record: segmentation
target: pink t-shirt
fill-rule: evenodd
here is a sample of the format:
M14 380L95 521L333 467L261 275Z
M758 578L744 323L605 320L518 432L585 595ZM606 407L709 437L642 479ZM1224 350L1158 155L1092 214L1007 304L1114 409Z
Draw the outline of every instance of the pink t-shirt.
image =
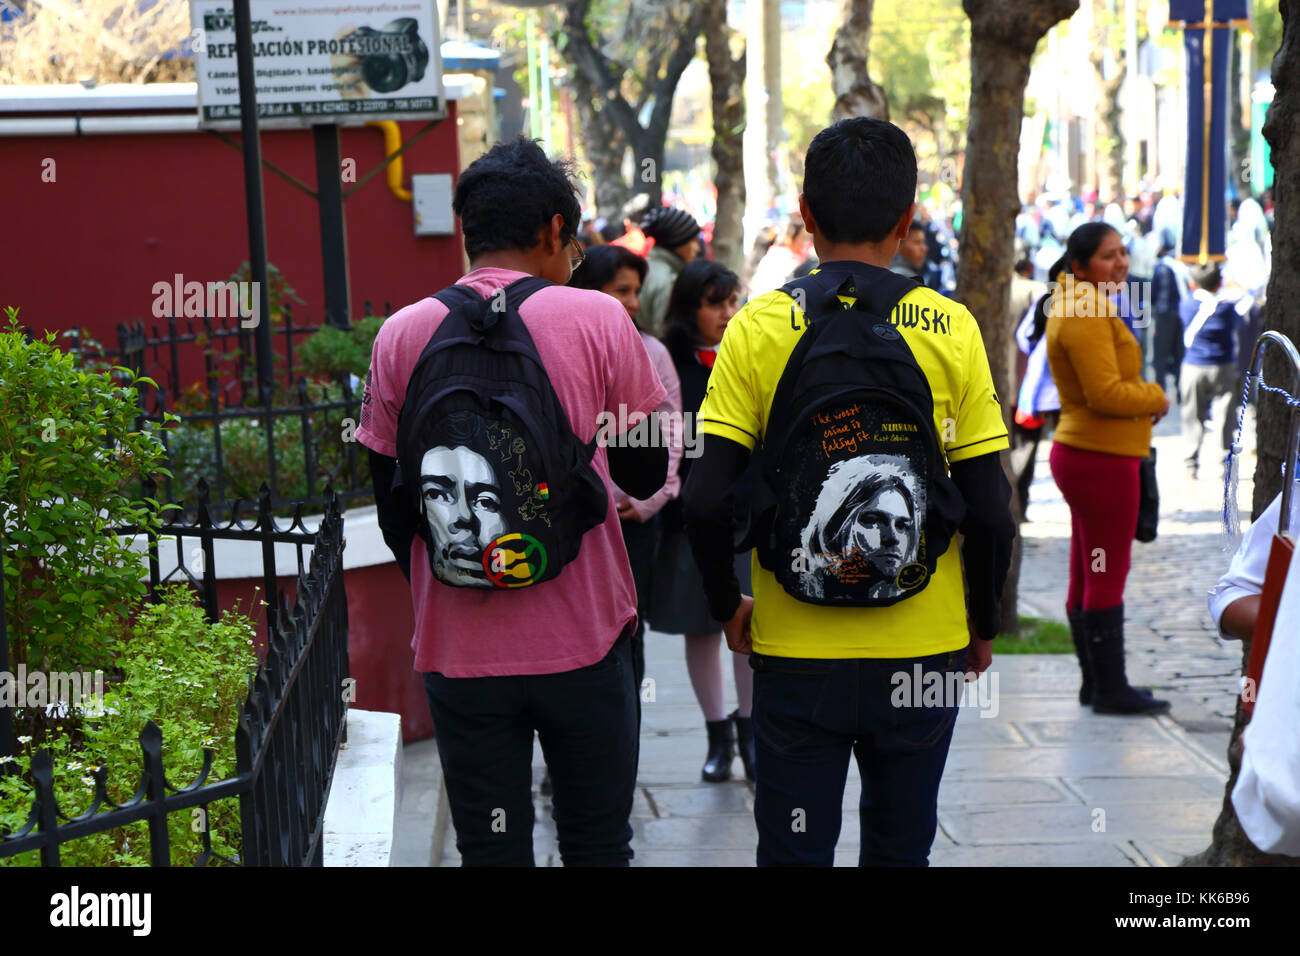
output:
M616 507L627 501L641 521L647 521L678 495L680 490L679 464L684 452L681 431L681 391L680 380L668 349L657 339L642 330L640 337L667 393L666 398L655 410L660 416L661 437L669 448L668 477L663 487L647 500L633 499L615 485L613 489Z
M437 672L452 678L556 673L588 666L601 660L636 613L635 589L614 504L606 448L598 447L591 463L611 491L605 522L584 534L578 557L553 579L531 587L501 592L447 586L433 579L423 539L416 535L411 548L411 583L416 625L412 644L417 672ZM640 338L620 302L600 292L557 286L540 289L519 308L576 436L586 443L595 438L601 413L649 413L665 399L665 390ZM383 324L375 342L357 439L380 455L396 458L397 421L415 363L449 310L431 296L399 310ZM458 280L485 297L525 275L511 270L484 267Z

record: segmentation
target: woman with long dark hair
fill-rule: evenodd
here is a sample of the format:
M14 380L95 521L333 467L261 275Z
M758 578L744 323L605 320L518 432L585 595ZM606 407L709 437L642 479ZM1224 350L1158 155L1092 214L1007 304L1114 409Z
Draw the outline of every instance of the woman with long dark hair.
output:
M753 676L745 655L731 654L739 709L729 716L725 715L721 623L711 616L701 574L693 556L685 530L679 501L672 501L662 512L663 536L651 581L650 622L656 631L684 635L687 669L707 726L709 747L701 778L710 783L730 779L735 727L746 776L753 780L753 742L750 722ZM695 414L703 400L716 353L728 321L739 310L740 277L716 262L698 259L686 265L673 286L666 313L663 340L681 380L686 447L696 448ZM747 554L736 562L737 576L745 593L749 587L749 559ZM678 473L684 487L692 458L684 455ZM743 492L736 495L737 510L747 506Z
M1162 386L1142 380L1143 357L1141 348L1110 295L1128 280L1128 256L1119 232L1105 223L1088 223L1075 228L1053 273L1057 275L1046 316L1045 332L1050 369L1059 393L1061 409L1050 458L1051 471L1071 511L1072 531L1067 611L1083 677L1079 699L1099 713L1144 714L1166 711L1168 703L1128 684L1124 662L1124 591L1139 508L1139 463L1148 454L1153 426L1171 407Z
M619 300L638 329L640 336L668 394L656 412L660 414L661 436L669 443L670 455L668 477L663 487L647 500L632 499L615 486L613 496L620 520L636 587L638 608L638 623L632 641L634 679L639 689L645 671L644 638L651 572L660 537L659 511L677 496L680 486L677 476L677 463L681 455L681 444L676 439L676 425L682 415L681 385L673 362L665 346L639 325L640 301L639 295L647 272L646 260L622 246L607 244L589 248L581 267L574 272L568 285L601 291Z

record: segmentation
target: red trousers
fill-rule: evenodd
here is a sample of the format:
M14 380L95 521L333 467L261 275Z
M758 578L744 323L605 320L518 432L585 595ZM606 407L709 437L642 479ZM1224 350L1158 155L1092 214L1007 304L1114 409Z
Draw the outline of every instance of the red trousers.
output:
M1053 444L1050 456L1051 472L1071 512L1072 527L1071 552L1067 606L1072 609L1101 610L1122 604L1139 508L1139 458L1078 449L1058 443Z

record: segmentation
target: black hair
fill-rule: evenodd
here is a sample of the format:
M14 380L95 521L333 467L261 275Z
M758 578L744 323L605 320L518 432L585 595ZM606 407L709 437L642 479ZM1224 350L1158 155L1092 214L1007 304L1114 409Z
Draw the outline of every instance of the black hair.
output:
M1103 222L1090 222L1079 225L1068 237L1063 255L1057 261L1049 272L1049 276L1059 275L1063 271L1071 268L1075 262L1086 264L1095 254L1106 237L1111 234L1121 235L1115 228Z
M648 267L645 259L622 246L603 244L589 249L581 266L574 271L568 285L577 288L601 290L612 281L621 269L629 268L635 271L644 284Z
M598 231L606 243L610 243L617 239L621 238L626 232L626 230L621 222L610 221Z
M909 235L913 232L919 231L928 236L928 231L924 223L918 219L914 219L910 225L908 231Z
M1036 345L1045 332L1053 290L1049 287L1057 284L1062 273L1066 272L1074 262L1080 262L1085 264L1095 255L1103 240L1111 233L1119 235L1117 230L1104 222L1090 222L1079 226L1069 235L1063 255L1052 265L1048 272L1049 291L1039 299L1035 307L1035 320L1030 338L1031 348Z
M900 128L888 122L866 117L845 118L816 134L805 155L804 195L817 227L829 241L843 243L885 241L914 200L917 187L917 160L910 140Z
M1220 289L1222 284L1222 274L1218 263L1211 262L1204 265L1199 266L1192 271L1192 278L1198 287L1207 292L1214 293Z
M673 285L664 321L664 332L661 339L676 362L687 362L698 343L698 324L696 313L702 302L720 303L725 301L741 287L739 275L714 260L695 259L684 267Z
M461 220L466 252L471 260L482 253L509 249L528 250L538 245L538 231L548 227L556 214L562 215L564 223L561 239L567 241L577 236L581 221L581 212L573 180L573 165L569 160L550 160L536 141L520 137L500 143L469 165L459 176L453 200L453 211Z

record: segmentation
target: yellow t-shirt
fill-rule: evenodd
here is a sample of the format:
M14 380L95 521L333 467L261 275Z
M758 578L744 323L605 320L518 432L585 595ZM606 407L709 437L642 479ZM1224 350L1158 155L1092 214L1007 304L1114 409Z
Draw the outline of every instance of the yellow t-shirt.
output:
M802 658L897 658L922 656L960 649L969 642L960 556L953 541L938 560L935 573L922 591L892 606L856 608L830 607L801 602L789 594L752 555L754 612L751 630L754 651L771 656ZM965 307L923 286L905 295L890 317L910 348L932 391L934 424L948 463L1000 451L1010 446L978 325ZM753 299L728 323L697 419L699 432L733 440L752 450L765 433L772 399L790 356L804 330L803 315L790 296L776 290Z

